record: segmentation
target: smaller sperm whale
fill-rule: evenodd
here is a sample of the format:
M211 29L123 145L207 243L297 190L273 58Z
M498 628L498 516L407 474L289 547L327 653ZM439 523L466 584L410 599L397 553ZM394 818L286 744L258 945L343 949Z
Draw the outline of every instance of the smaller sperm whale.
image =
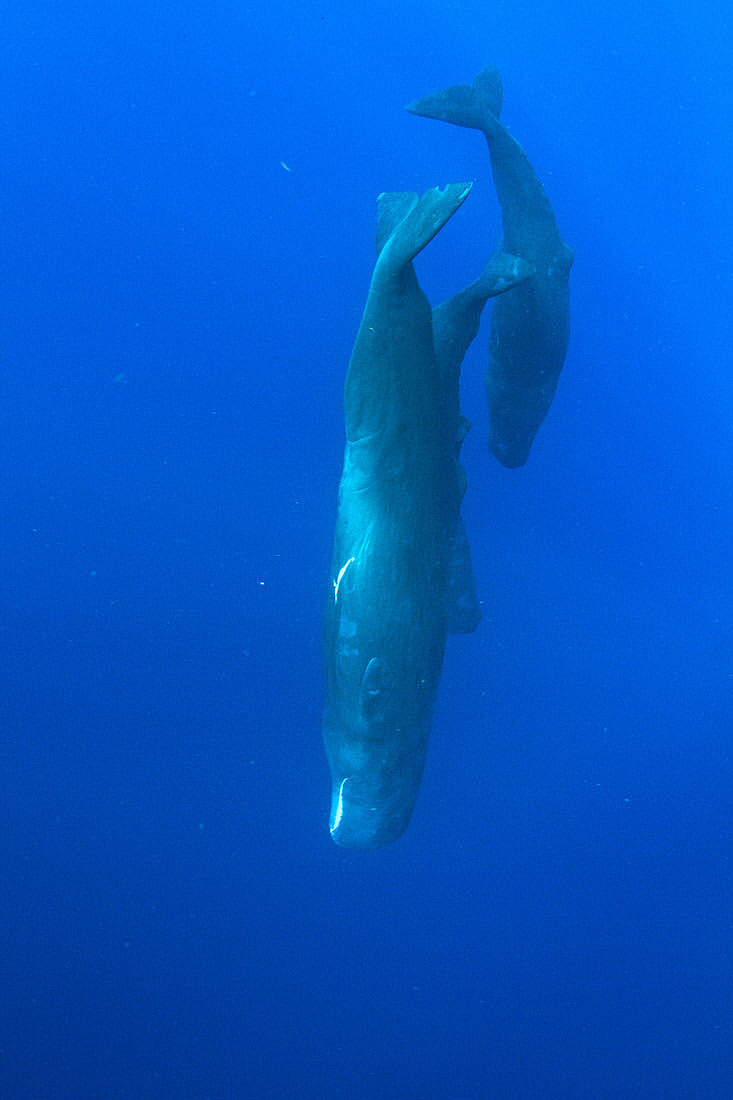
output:
M526 463L534 438L552 403L567 350L569 335L569 304L568 281L574 253L562 241L547 195L523 149L498 120L503 100L500 73L491 66L479 74L470 85L458 85L417 100L407 107L411 113L482 131L487 140L495 185L502 213L503 249L524 259L535 268L534 275L512 294L501 296L493 306L489 358L485 381L489 412L489 450L509 469Z

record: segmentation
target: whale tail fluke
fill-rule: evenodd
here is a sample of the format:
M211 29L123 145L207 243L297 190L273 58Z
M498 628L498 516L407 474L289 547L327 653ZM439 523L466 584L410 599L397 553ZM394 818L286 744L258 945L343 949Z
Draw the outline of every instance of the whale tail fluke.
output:
M520 256L515 256L503 250L500 244L495 250L490 260L477 280L477 284L487 298L493 298L524 283L535 274L536 268Z
M476 282L475 286L487 298L495 297L522 284L534 274L536 270L534 266L522 258L505 252L498 246L495 250L482 274Z
M387 192L379 195L377 201L378 208L377 217L376 249L379 256L387 241L401 221L405 218L418 202L420 196L415 192Z
M419 99L408 105L407 110L414 114L424 117L433 118L469 128L485 131L500 114L503 96L501 77L497 69L492 65L480 72L471 85L457 85Z
M383 193L378 198L378 235L377 244L380 255L388 251L390 263L398 267L410 262L434 237L466 199L472 188L472 183L460 183L430 189L421 196L409 192Z

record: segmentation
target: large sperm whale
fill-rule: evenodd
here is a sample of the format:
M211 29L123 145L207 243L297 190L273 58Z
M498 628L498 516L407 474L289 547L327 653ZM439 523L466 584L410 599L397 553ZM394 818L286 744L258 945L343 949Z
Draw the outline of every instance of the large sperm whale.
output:
M488 370L485 379L489 411L489 448L503 465L513 469L526 463L535 436L551 406L568 346L569 332L568 277L574 254L562 241L547 195L523 149L498 120L503 98L499 72L491 66L478 75L471 85L458 85L410 103L409 112L482 131L486 137L502 218L504 251L523 257L536 271L516 292L501 297L493 306Z
M497 257L480 281L439 309L437 354L432 310L416 278L412 261L466 199L471 185L459 184L425 192L382 195L379 200L378 256L345 385L346 448L339 492L330 595L325 619L324 640L327 698L323 724L324 741L332 775L331 836L341 846L358 849L373 848L397 839L409 823L422 775L448 629L465 629L471 615L465 577L450 582L454 559L464 552L458 532L460 500L465 486L457 460L461 429L456 376L487 297L513 286L528 273L514 257ZM457 610L448 608L455 595Z

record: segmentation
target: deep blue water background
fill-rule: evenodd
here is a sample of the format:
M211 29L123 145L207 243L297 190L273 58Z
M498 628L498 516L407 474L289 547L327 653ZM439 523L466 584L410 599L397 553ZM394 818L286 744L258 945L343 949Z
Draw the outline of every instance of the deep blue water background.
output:
M14 1098L165 1097L720 1097L733 1093L730 847L731 633L731 36L718 5L515 3L185 3L40 4L32 0L1 14L1 231L0 817L0 1095ZM556 400L525 469L506 472L486 453L483 385L488 318L464 365L463 408L474 425L462 452L470 484L464 507L485 614L478 633L449 642L426 775L410 830L395 846L365 855L339 851L328 837L329 780L320 737L320 627L343 442L342 385L373 262L376 194L473 178L471 199L419 260L419 277L434 304L478 275L500 230L485 145L476 134L408 116L403 106L417 96L471 77L490 61L504 73L504 119L530 155L576 257L571 282L573 338Z

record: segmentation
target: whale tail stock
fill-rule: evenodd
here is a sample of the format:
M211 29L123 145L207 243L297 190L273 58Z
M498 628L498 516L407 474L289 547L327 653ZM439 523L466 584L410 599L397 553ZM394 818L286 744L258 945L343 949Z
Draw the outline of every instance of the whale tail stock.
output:
M408 105L407 110L416 115L448 122L461 126L485 131L499 117L502 105L503 95L501 78L497 68L490 66L480 72L470 85L456 85L419 99Z

